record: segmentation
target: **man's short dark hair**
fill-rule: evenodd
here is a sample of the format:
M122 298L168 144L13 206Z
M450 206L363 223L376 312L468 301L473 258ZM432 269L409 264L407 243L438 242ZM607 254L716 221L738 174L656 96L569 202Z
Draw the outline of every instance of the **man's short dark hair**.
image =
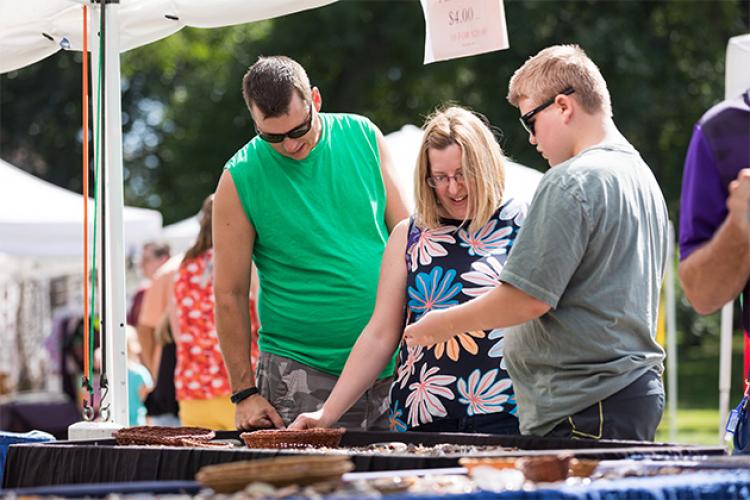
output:
M270 57L260 57L248 70L243 79L243 96L248 107L252 111L251 105L255 105L265 118L275 118L288 113L289 106L294 91L308 104L311 100L311 91L309 79L303 67L291 58L283 56L272 56Z

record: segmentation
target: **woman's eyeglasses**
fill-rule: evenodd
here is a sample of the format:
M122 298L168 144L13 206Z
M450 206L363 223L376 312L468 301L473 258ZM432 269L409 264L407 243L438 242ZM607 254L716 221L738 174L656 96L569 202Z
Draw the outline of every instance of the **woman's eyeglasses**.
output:
M303 136L309 132L312 126L313 112L312 103L310 103L308 111L308 116L304 123L286 133L280 134L266 133L259 130L256 125L255 129L257 134L264 140L270 143L281 143L288 137L292 139L297 139Z
M457 183L462 183L466 180L462 173L458 173L452 176L448 175L441 175L431 176L426 178L427 183L429 186L434 188L448 186L452 178Z
M569 95L575 92L572 87L568 87L551 98L520 117L519 119L524 129L531 135L535 135L534 121L531 121L533 117L554 103L557 96L560 95Z

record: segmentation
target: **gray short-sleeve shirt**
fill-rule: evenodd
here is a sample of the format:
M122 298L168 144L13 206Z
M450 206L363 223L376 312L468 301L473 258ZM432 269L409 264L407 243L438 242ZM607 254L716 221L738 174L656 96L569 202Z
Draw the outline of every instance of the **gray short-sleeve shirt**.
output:
M545 435L564 419L623 389L651 368L662 372L664 352L655 341L659 296L667 250L668 214L662 193L651 171L634 148L626 143L596 145L548 171L538 187L525 222L501 275L501 280L548 304L552 309L540 318L509 329L505 338L505 357L516 391L521 430L525 434Z

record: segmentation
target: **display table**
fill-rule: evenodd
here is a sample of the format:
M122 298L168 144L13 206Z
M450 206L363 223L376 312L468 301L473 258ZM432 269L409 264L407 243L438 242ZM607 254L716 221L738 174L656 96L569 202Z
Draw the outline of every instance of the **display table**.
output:
M230 449L185 448L145 446L116 446L112 439L104 440L70 441L33 445L15 445L10 447L6 463L5 488L31 487L61 484L178 480L192 480L199 469L206 465L292 454L313 454L308 450L253 450L240 446ZM563 450L579 457L599 459L616 459L656 455L674 458L709 455L724 455L724 449L719 447L678 446L649 443L538 438L523 436L439 433L404 433L349 431L342 438L341 447L355 447L392 441L398 441L428 446L440 443L463 445L501 446L507 448L492 452L492 456L519 456L549 454L551 450ZM357 472L389 470L446 468L457 466L462 454L427 456L408 454L386 454L336 451L330 453L350 455ZM216 438L239 440L239 432L218 432Z

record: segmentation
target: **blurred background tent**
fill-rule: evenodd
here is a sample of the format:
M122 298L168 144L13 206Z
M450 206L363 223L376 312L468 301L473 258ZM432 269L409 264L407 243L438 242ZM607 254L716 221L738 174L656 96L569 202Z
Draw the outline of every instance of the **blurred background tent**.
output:
M750 87L750 32L748 34L732 37L727 44L725 81L725 98L732 98L738 96Z
M76 272L82 270L83 242L82 196L34 176L0 159L0 253L26 260L33 259L37 261L52 260L57 263L74 260ZM161 214L157 210L130 207L124 209L124 226L126 247L135 250L145 241L158 237L162 224ZM90 226L93 229L93 200L89 200Z
M200 229L200 224L198 214L187 218L164 227L162 231L160 239L169 243L172 254L177 254L186 251L190 246L194 244Z
M43 402L56 417L57 424L43 428L63 432L76 417L75 390L77 380L66 380L66 374L77 357L74 346L76 330L82 311L83 247L82 196L27 173L0 159L0 395L20 391L43 392L33 397L35 402ZM150 209L126 207L123 214L125 243L134 253L146 240L158 237L162 224L161 213ZM19 404L17 399L0 399L0 427L8 429L28 407ZM45 419L44 412L32 411L23 418ZM90 200L89 232L93 232L93 201ZM66 383L73 388L70 394L63 395L62 388ZM24 395L21 399L28 402L30 396Z

